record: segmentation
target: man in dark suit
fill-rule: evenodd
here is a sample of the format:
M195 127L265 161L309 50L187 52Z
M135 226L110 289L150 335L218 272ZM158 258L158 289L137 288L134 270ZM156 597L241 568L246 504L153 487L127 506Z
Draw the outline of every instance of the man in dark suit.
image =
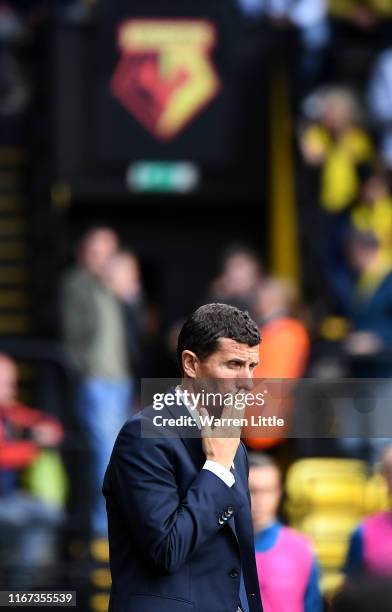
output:
M253 371L258 363L260 337L258 328L246 312L225 304L208 304L195 311L185 323L179 335L177 353L183 376L181 385L175 388L177 403L173 403L173 393L165 395L159 411L152 405L129 419L120 431L106 472L103 489L107 506L112 584L109 611L118 612L262 612L256 567L248 485L248 464L246 450L240 439L240 428L223 426L215 431L201 419L208 414L205 404L190 404L191 391L200 391L203 383L220 392L222 397L252 388ZM183 418L185 425L163 427L156 424L158 420ZM238 417L236 406L224 404L220 417Z

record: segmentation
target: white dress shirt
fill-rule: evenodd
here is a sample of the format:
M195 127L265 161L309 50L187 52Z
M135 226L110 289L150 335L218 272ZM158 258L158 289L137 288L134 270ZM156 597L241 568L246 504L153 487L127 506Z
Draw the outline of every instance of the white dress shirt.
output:
M210 460L206 460L204 464L202 469L205 469L213 473L225 483L228 487L232 487L235 482L235 477L231 471L220 464L214 461ZM190 405L188 400L183 393L181 386L178 385L175 390L180 397L183 403L187 409L191 416L195 421L199 429L201 429L201 424L197 408ZM234 469L234 464L232 464L232 469Z

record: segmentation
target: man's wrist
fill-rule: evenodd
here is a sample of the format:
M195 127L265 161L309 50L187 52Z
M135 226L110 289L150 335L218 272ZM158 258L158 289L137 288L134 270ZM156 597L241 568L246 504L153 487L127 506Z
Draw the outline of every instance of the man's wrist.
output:
M210 461L214 463L218 464L224 468L228 470L230 470L230 469L232 465L232 461L228 462L225 461L220 459L215 456L207 455L206 457L207 461Z
M235 482L235 478L230 469L215 461L207 459L203 467L203 469L207 470L213 473L224 482L227 486L232 487Z

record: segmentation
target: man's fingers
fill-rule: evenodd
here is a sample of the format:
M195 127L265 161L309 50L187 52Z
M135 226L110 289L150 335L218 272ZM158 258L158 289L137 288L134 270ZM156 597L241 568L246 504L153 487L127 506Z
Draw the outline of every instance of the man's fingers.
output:
M206 418L203 425L201 427L201 433L202 437L217 438L240 438L242 430L241 419L245 413L243 409L239 410L235 406L231 405L229 406L225 406L222 410L221 416L214 421L214 426L208 424L207 418L211 416L205 407L200 407L199 411L201 416ZM235 401L234 396L232 401Z
M235 395L231 394L230 400L231 399L230 403L225 402L222 409L221 418L227 418L231 419L234 418L234 415L236 411L235 404Z
M234 419L243 417L245 410L243 406L243 402L241 398L241 404L240 401L240 397L236 397L241 394L238 392L232 395L230 404L224 404L221 415L222 418Z
M204 421L204 426L202 423L201 428L201 432L203 437L212 437L213 433L211 426L209 425L207 420ZM206 408L204 407L200 407L199 411L201 416L206 417L210 416Z

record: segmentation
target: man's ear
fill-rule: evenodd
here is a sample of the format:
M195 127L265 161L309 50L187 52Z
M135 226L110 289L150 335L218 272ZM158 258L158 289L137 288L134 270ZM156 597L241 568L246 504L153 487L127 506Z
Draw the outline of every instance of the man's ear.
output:
M182 365L183 371L185 376L189 378L196 378L198 369L199 361L197 355L193 352L189 350L184 350L182 353Z

